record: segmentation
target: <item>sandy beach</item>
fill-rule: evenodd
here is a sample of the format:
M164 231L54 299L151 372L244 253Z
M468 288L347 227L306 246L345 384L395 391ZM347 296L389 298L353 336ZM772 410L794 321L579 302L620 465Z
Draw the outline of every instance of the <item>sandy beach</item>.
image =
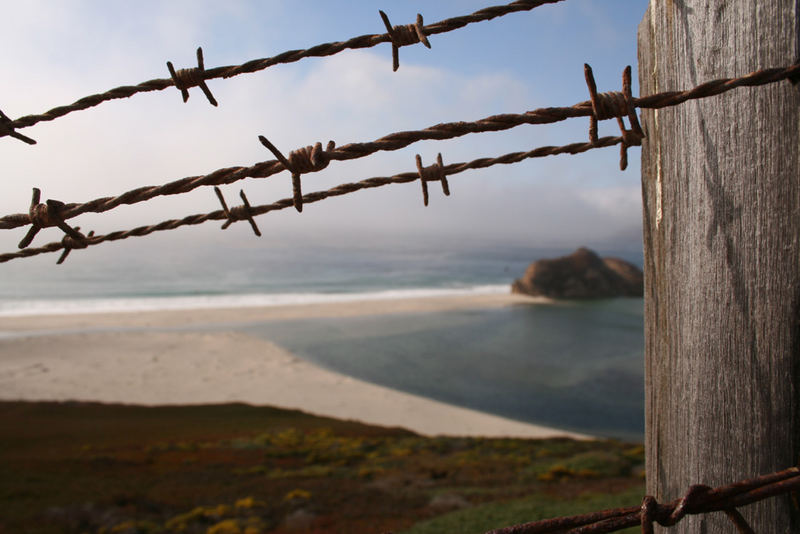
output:
M527 424L439 402L378 386L324 369L300 359L270 341L225 328L225 324L236 325L279 319L315 318L493 308L533 302L529 297L493 294L244 308L89 314L61 316L4 317L0 319L0 400L81 400L152 405L239 402L299 409L310 413L382 425L403 427L425 435L500 436L526 437L585 436L536 425Z

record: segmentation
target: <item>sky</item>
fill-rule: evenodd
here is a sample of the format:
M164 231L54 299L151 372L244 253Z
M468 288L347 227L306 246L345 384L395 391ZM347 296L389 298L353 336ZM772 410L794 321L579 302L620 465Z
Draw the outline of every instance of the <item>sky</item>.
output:
M647 0L567 0L430 37L431 49L418 45L400 48L400 70L392 73L390 44L277 66L256 73L207 82L220 107L212 107L196 87L185 104L176 88L135 95L19 131L39 142L33 147L7 137L0 139L0 215L27 211L33 186L42 189L43 197L76 203L233 166L245 166L274 158L256 139L264 135L284 152L320 141L342 144L374 140L391 132L428 127L441 122L471 121L499 113L518 113L547 106L569 106L588 99L582 64L592 64L600 91L619 90L623 67L632 64L636 78L636 30L646 8ZM0 109L11 118L38 113L111 88L169 76L165 63L169 59L178 68L195 66L195 48L203 46L206 68L235 64L365 34L385 32L377 9L384 9L394 25L410 23L422 12L426 24L473 12L492 4L486 0L282 1L73 1L0 0L6 23L0 35ZM120 255L145 254L221 245L256 247L287 241L299 245L426 239L448 243L511 243L534 247L587 245L605 249L641 250L640 149L630 149L628 171L620 172L618 147L573 156L557 156L451 176L449 198L431 182L429 207L424 207L419 183L393 185L307 205L301 215L289 208L257 219L264 236L258 240L244 221L222 232L219 222L98 246L81 254ZM440 151L446 164L589 139L587 117L556 125L520 126L504 132L475 134L447 141L428 141L358 160L331 163L324 171L303 176L304 193L324 189L343 183L415 170L416 153L429 165ZM69 222L99 234L220 209L212 188L203 187L185 195L165 197L99 214L83 214ZM291 177L284 171L267 179L248 179L222 188L229 204L238 204L238 191L243 188L252 204L265 204L291 196ZM0 231L1 250L13 252L25 229ZM61 239L61 231L49 228L38 235L33 246ZM600 124L600 135L620 135L615 120ZM15 261L55 262L55 254Z

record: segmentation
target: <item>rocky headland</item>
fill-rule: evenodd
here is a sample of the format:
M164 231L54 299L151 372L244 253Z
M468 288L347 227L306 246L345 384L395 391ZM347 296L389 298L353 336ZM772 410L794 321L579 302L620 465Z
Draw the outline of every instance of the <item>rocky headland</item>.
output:
M520 279L515 280L511 287L512 293L516 293L560 299L591 299L621 297L643 297L643 273L637 266L618 258L601 258L594 252L586 248L582 247L567 256L551 259L544 259L533 262Z

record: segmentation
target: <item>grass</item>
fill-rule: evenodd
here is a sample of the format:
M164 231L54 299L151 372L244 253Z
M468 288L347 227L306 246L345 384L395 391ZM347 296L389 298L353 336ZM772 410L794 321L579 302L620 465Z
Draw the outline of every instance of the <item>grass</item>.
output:
M441 534L448 533L471 534L482 534L490 530L523 523L556 517L575 515L612 508L638 505L641 501L644 490L643 485L634 485L627 489L619 492L601 493L589 490L568 498L559 498L543 493L537 493L524 498L508 502L492 503L450 513L418 523L400 534ZM633 534L641 531L640 527L633 527L619 532Z
M384 428L312 416L301 412L237 404L183 407L147 407L77 403L38 403L0 402L0 532L135 534L177 532L189 534L255 534L271 532L477 532L547 516L637 503L642 492L642 447L611 441L597 441L454 438L425 438L402 429Z

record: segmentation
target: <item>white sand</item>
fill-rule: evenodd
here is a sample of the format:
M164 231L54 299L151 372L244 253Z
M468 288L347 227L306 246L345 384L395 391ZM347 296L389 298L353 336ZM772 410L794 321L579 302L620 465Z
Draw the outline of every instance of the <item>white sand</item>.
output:
M0 351L0 400L83 400L143 404L187 404L237 402L301 409L305 412L387 426L400 426L427 435L543 437L566 436L581 438L588 437L540 426L515 421L426 399L375 385L323 369L299 359L273 343L234 331L160 331L147 326L174 327L246 322L282 318L318 317L497 307L531 300L511 295L466 296L253 308L12 318L0 318Z

